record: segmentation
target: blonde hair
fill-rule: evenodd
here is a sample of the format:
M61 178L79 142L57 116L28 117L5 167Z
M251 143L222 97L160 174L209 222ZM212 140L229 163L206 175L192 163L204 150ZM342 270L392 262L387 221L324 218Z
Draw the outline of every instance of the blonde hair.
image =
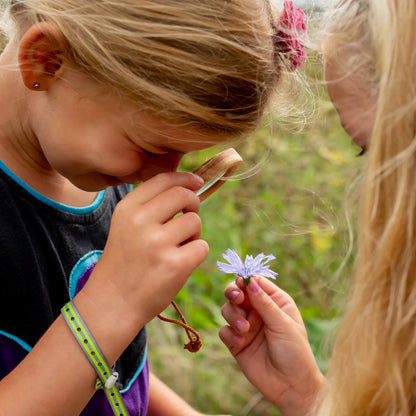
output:
M334 17L324 47L324 53L340 56L343 46L355 52L355 62L366 62L358 72L377 92L377 112L372 134L363 187L358 249L353 287L345 316L338 334L327 376L328 382L317 413L321 416L399 415L403 416L416 415L416 176L416 8L415 0L343 0L335 7Z
M273 43L272 10L268 0L189 0L182 2L175 0L106 0L10 0L9 12L20 33L29 25L44 21L50 22L61 32L69 47L69 59L83 71L101 83L111 86L145 108L155 112L165 119L190 126L198 130L215 132L219 135L237 136L254 130L259 124L281 72L281 62Z

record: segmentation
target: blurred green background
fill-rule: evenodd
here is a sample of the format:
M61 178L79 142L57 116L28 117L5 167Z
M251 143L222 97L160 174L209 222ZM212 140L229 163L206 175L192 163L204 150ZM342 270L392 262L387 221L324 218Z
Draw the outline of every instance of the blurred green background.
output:
M220 309L225 300L223 292L227 284L233 280L233 276L221 274L215 265L227 248L235 249L243 259L246 254L272 253L278 258L271 263L271 269L279 273L277 284L294 298L304 318L311 344L320 368L325 372L331 348L331 340L345 302L346 285L352 271L355 216L357 204L357 185L364 159L355 157L359 150L350 140L340 125L339 120L322 84L322 67L317 59L311 59L306 69L307 83L313 87L303 90L295 107L290 109L292 120L283 122L275 112L265 119L262 127L245 141L234 146L244 158L244 164L236 178L228 182L202 204L200 212L203 223L203 237L210 245L209 258L194 273L176 299L190 325L202 335L203 347L199 352L192 354L182 348L187 339L183 329L172 324L155 320L149 324L149 356L153 372L201 412L208 414L230 414L234 416L266 416L280 414L246 380L218 336L218 329L225 324ZM223 148L216 148L186 156L181 169L192 170ZM172 307L164 312L165 316L176 317Z

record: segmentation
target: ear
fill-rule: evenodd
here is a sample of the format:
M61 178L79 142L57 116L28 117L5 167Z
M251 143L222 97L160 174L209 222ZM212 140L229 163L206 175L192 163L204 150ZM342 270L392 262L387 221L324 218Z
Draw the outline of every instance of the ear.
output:
M48 90L52 82L56 80L62 65L62 61L64 52L64 44L62 35L49 23L44 22L32 26L27 30L20 41L18 53L18 59L21 76L26 87L33 90Z

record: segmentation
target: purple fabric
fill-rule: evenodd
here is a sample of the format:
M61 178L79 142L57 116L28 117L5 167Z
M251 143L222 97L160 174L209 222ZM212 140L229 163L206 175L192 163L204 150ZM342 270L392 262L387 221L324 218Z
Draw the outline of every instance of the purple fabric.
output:
M131 416L144 416L147 414L148 400L149 376L149 370L148 363L147 361L142 371L135 381L134 381L129 390L122 394L123 398ZM79 416L114 416L110 406L105 396L104 390L99 389L94 395L83 411Z
M149 367L147 357L142 370L140 373L128 387L127 391L122 391L122 395L131 416L146 416L148 404L149 378ZM0 380L12 371L25 357L28 353L27 349L20 345L18 340L0 333ZM99 389L94 395L83 411L81 412L80 416L114 416L113 412L102 389ZM96 264L92 263L81 275L76 287L76 294L82 289L90 276ZM29 349L31 347L25 346Z
M14 340L10 339L5 336L0 334L0 380L8 374L24 359L28 352Z
M144 416L147 414L149 381L149 368L147 360L141 372L126 392L122 393L125 402L131 416ZM28 352L15 341L5 336L0 334L0 380L8 374L24 359ZM97 391L79 416L114 416L103 390L97 390Z
M86 269L85 270L80 277L76 286L76 288L75 295L79 293L79 291L83 288L90 276L96 264L96 262L95 262L92 264Z

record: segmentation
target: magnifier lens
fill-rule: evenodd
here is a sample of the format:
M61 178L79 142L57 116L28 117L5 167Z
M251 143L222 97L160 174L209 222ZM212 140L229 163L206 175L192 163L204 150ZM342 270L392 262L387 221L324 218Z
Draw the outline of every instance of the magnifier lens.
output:
M205 183L204 186L196 192L202 202L205 199L214 192L226 182L226 180L232 176L242 163L242 158L232 147L219 153L192 172L203 178Z
M224 171L212 179L205 183L203 187L196 192L196 193L198 196L202 194L209 189L217 184L217 182L223 178L226 172L227 171Z

